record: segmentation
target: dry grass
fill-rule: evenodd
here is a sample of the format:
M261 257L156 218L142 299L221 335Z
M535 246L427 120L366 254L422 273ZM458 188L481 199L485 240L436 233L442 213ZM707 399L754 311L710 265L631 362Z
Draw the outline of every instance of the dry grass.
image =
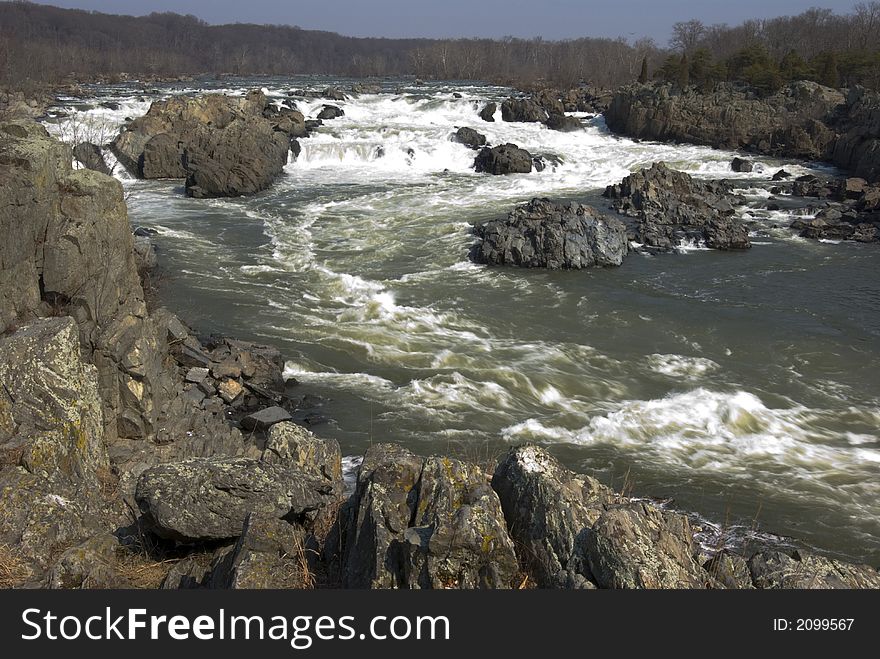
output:
M295 584L296 589L310 590L316 588L317 581L315 573L313 572L310 564L309 555L316 552L306 547L302 536L297 534L293 555L284 555L285 565L287 569L287 573L283 575L283 581L290 584Z
M161 585L173 564L177 563L179 559L172 559L157 561L142 553L129 550L125 550L117 554L117 559L113 567L118 575L130 583L132 588L139 589L158 589Z
M26 563L21 557L17 549L7 544L0 544L0 589L10 589L21 585L31 574L31 572Z

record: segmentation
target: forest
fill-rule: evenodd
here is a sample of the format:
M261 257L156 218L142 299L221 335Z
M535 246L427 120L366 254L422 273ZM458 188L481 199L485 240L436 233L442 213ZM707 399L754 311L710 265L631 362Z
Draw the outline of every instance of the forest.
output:
M705 88L722 81L742 81L769 93L791 79L811 79L833 86L860 84L875 88L880 87L880 1L856 4L850 13L840 14L824 9L811 9L799 15L748 21L736 26L706 25L696 19L675 24L668 44L659 44L650 39L583 38L558 41L515 38L404 39L356 38L291 26L243 24L211 25L194 16L163 13L134 17L65 9L18 0L0 3L0 85L10 88L119 77L165 77L202 74L275 75L322 74L361 77L411 75L427 79L480 80L521 86L544 85L571 87L585 82L608 88L652 77Z

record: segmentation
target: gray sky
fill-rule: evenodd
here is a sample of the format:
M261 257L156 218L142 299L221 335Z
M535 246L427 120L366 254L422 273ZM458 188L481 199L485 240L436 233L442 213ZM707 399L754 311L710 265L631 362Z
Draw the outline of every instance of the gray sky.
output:
M297 25L304 28L328 30L354 36L421 37L500 37L505 35L554 39L588 36L626 37L631 40L643 36L654 37L662 46L667 41L673 22L697 18L708 24L724 22L734 24L749 18L763 18L799 13L812 6L834 9L837 13L849 13L858 0L530 0L434 0L427 2L412 0L52 0L44 4L126 14L145 14L154 11L170 11L194 14L211 23L247 22Z

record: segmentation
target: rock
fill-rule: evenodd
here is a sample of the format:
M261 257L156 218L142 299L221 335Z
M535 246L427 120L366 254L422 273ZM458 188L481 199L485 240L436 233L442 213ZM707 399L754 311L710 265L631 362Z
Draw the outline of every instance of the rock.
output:
M289 421L282 421L272 426L262 457L263 462L270 464L278 463L294 465L316 477L330 481L336 487L342 488L342 456L338 441L331 439L319 439L314 434L302 427Z
M723 550L704 563L704 568L711 578L719 585L729 589L749 589L754 588L752 583L751 574L746 560L742 557L727 550Z
M220 396L227 404L231 404L239 398L244 393L244 388L236 380L230 379L225 379L218 385L218 392Z
M212 365L211 370L211 375L218 380L229 378L236 379L242 376L242 370L240 365L234 359L228 358L220 362Z
M762 99L746 90L727 84L716 85L710 93L678 93L672 83L656 83L623 87L616 92L605 116L607 125L613 132L641 139L685 142L729 149L742 149L775 156L818 159L827 157L835 139L834 133L823 121L830 117L845 100L841 92L810 82L803 81L790 84L777 93Z
M478 467L446 458L420 459L396 445L374 445L366 453L358 475L357 488L352 500L343 567L343 583L348 588L506 588L514 584L517 566L513 545L508 536L498 499L487 483L486 477Z
M525 150L511 143L493 147L483 147L474 161L475 170L479 173L484 172L496 175L519 173L530 173L532 169L532 156Z
M320 120L331 120L339 117L344 116L344 111L340 108L336 106L330 105L325 105L318 114L317 117Z
M326 88L322 93L321 96L331 100L342 101L346 100L346 96L342 91L335 87L331 87Z
M221 563L217 563L209 580L214 588L243 589L303 589L313 587L313 579L309 566L309 551L306 546L306 533L301 527L270 515L251 513L247 517L236 545Z
M731 167L732 171L740 173L748 173L753 171L753 165L752 161L736 157L731 163Z
M523 99L509 98L501 104L502 120L506 122L532 122L543 123L547 121L548 117L547 111L531 99Z
M748 565L754 585L758 588L813 589L827 589L880 588L880 576L876 569L866 566L848 564L799 550L788 554L778 551L765 550L757 553L749 559Z
M497 109L496 103L487 103L479 113L480 118L484 121L489 122L494 122L494 115Z
M838 117L836 128L840 131L831 151L830 160L837 166L851 172L856 176L873 183L880 182L880 93L857 86L850 89L846 97L842 118Z
M571 132L581 130L582 126L580 120L576 117L569 116L555 113L550 115L546 122L547 127L552 130L563 132Z
M791 177L791 174L783 169L779 169L772 177L772 181L780 181L785 180Z
M473 129L465 127L460 127L452 137L452 140L465 145L473 149L478 149L486 145L486 136Z
M848 178L842 181L841 186L840 195L845 199L859 199L864 193L867 186L867 181L862 178Z
M317 478L294 465L283 462L271 462L249 458L210 458L187 460L155 466L144 471L138 479L135 497L142 513L145 525L160 537L186 542L199 542L235 538L239 536L245 520L250 513L260 513L289 521L310 524L320 509L337 501L341 493L336 491L332 483L322 478Z
M594 588L585 553L584 537L602 514L604 504L612 500L612 493L593 478L574 474L563 467L545 449L535 446L524 446L512 449L501 459L492 478L492 488L497 492L510 533L516 544L528 575L542 588L571 587Z
M173 564L166 575L160 587L163 590L192 589L205 588L209 586L212 576L212 566L228 565L228 556L234 546L227 546L217 550L213 553L194 553Z
M255 92L242 98L211 94L195 97L177 96L153 103L146 115L129 123L111 145L120 162L133 174L142 178L186 178L187 194L196 197L236 196L255 193L268 187L286 164L289 145L289 135L276 127L264 114L269 104L263 93ZM291 118L289 130L297 135L300 131L293 127L299 123Z
M696 550L693 538L693 531L685 516L662 511L646 503L631 503L612 507L602 513L585 538L590 570L599 588L702 589L710 585L710 577L695 560Z
M619 184L605 189L604 196L611 199L613 208L620 214L634 219L628 222L630 239L656 249L669 251L684 243L694 243L717 249L746 249L750 247L747 227L735 217L734 198L731 186L725 182L705 182L694 179L684 173L669 169L662 161L627 177Z
M51 589L125 589L133 586L118 573L116 567L116 552L121 548L116 538L110 534L102 534L89 539L85 542L62 553L49 572L45 586Z
M158 266L158 256L157 249L149 236L142 236L135 235L133 241L133 251L135 258L135 265L139 273L144 273L154 269Z
M601 215L593 208L577 204L558 204L546 199L534 199L527 204L516 208L503 220L496 220L475 226L474 233L482 242L474 248L473 258L478 262L494 265L511 265L523 267L539 267L553 269L576 269L600 266L620 266L628 250L625 225L619 220Z
M531 100L544 109L551 117L554 115L564 115L566 111L565 105L561 99L559 93L554 90L544 89L531 95Z
M75 145L73 149L73 156L80 164L88 169L107 175L112 174L105 161L100 147L94 144L86 142L82 142Z
M185 377L186 382L199 384L205 381L209 374L209 370L207 368L193 367L188 370Z
M291 416L285 409L278 406L266 408L245 417L241 420L241 427L247 430L255 430L262 431L267 430L274 425L281 422L291 420Z

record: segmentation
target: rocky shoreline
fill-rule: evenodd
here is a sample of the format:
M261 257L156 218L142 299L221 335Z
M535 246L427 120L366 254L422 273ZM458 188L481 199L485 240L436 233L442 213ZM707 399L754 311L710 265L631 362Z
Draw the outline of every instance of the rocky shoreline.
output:
M365 453L351 494L344 484L340 446L290 421L299 408L283 383L281 354L272 348L225 338L203 341L167 310L147 308L141 275L153 262L147 236L132 236L120 183L102 173L72 167L73 153L32 122L0 123L0 263L0 559L4 587L99 588L140 587L185 588L880 588L878 570L830 559L808 551L758 547L746 556L722 547L710 552L694 539L699 532L686 516L612 491L591 477L570 472L540 446L513 447L495 464L479 465L448 456L421 457L398 445L376 444ZM542 267L619 266L633 238L661 251L696 232L717 248L745 248L741 226L730 221L728 189L657 166L633 175L607 193L620 219L583 207L538 200L512 213L505 227L541 236L530 252L499 224L482 229L484 260ZM286 153L295 134L308 128L292 111L271 117L264 99L251 95L235 103L206 97L169 102L122 133L114 148L139 175L184 178L192 197L256 191L273 179L273 168L242 176L251 156L277 163L276 155L239 149L257 133ZM845 203L863 203L848 186ZM671 217L667 211L673 199L685 200Z

